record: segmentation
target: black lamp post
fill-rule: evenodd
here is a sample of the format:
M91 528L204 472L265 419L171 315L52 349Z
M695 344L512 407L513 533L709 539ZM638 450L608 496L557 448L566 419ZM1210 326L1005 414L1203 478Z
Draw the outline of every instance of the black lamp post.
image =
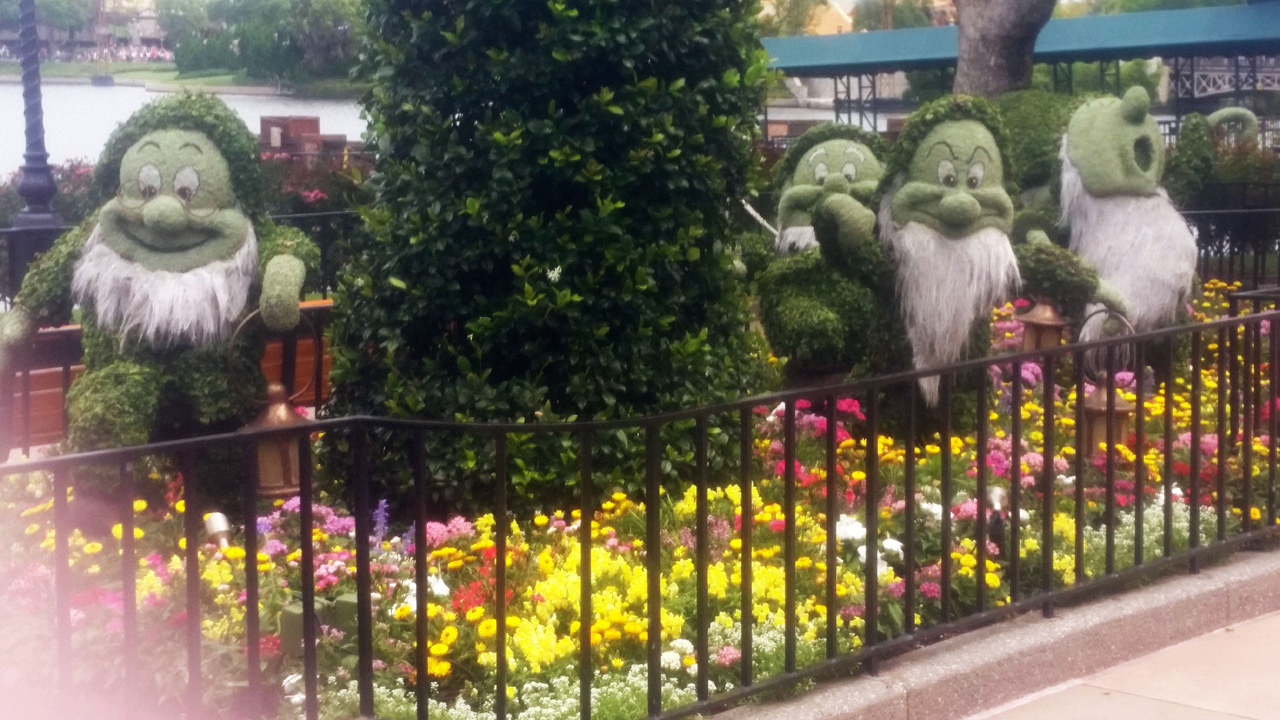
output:
M27 205L13 219L13 229L22 231L10 234L8 245L9 290L15 293L28 265L35 255L48 248L59 233L63 221L50 205L57 190L48 161L48 154L45 147L39 65L39 42L36 26L35 0L19 0L20 15L19 48L23 90L26 146L18 192Z

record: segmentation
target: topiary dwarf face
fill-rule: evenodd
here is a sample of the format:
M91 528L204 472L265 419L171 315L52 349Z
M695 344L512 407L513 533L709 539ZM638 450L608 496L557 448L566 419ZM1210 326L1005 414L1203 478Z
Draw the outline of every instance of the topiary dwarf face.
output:
M966 237L983 228L993 228L1010 233L1013 217L1013 203L1004 188L1004 172L1000 149L991 132L980 122L968 119L945 121L935 126L918 145L907 169L903 184L893 194L890 207L894 223L900 227L910 222L921 223L948 237Z
M129 148L121 160L117 196L104 205L99 215L101 241L124 259L149 269L183 273L215 261L231 259L242 247L250 231L250 220L239 210L226 161L215 145L201 132L168 128L146 134Z
M1063 144L1063 152L1079 174L1084 189L1094 196L1123 195L1154 195L1157 191L1164 167L1164 145L1156 120L1149 114L1150 98L1144 87L1136 86L1129 89L1123 99L1110 97L1096 99L1084 104L1072 115Z
M833 228L853 222L859 226L858 234L868 235L872 229L875 217L866 209L885 170L874 149L884 147L878 136L851 125L827 124L809 130L794 143L777 168L781 192L778 219L780 233L777 244L780 251L800 250L820 244L814 227L823 225Z
M791 178L791 188L806 186L821 186L825 191L851 194L865 204L869 202L883 172L882 166L870 149L860 143L845 139L833 139L822 143L804 155Z

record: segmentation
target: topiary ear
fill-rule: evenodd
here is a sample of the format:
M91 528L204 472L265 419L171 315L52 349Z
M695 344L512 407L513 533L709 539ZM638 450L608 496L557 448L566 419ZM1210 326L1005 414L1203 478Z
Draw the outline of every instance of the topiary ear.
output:
M1145 88L1141 86L1133 86L1125 94L1122 101L1122 114L1126 121L1132 124L1139 124L1143 122L1149 112L1150 104L1150 98Z

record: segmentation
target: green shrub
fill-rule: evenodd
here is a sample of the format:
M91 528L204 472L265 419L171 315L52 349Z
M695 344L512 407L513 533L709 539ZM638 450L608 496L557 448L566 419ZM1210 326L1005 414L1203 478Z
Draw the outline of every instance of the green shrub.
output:
M1040 90L1033 89L1008 93L993 100L1001 114L1006 129L1010 130L1006 152L1016 173L1014 178L1023 190L1050 185L1060 170L1058 155L1062 137L1073 112L1082 99Z
M376 80L366 105L377 161L371 178L376 198L366 213L371 239L357 241L335 300L332 415L356 413L455 420L549 420L631 417L722 400L760 389L766 365L747 331L747 314L730 235L730 211L748 194L752 145L767 72L750 2L619 3L594 0L533 4L508 0L471 0L419 6L372 0L365 70ZM491 442L432 434L425 449L438 500L454 508L466 506L492 482ZM514 486L546 503L570 490L578 472L572 438L547 441L516 439L510 449ZM597 438L596 467L632 489L643 482L637 436L621 433ZM677 472L692 456L687 446L665 441L664 470ZM402 446L383 436L374 443L396 467L404 468ZM393 490L408 482L402 474L381 479ZM329 448L343 448L348 439L332 436Z
M1204 116L1196 112L1183 117L1176 145L1170 153L1162 183L1170 198L1178 207L1187 208L1197 207L1201 200L1201 193L1205 184L1213 180L1216 154L1211 130Z

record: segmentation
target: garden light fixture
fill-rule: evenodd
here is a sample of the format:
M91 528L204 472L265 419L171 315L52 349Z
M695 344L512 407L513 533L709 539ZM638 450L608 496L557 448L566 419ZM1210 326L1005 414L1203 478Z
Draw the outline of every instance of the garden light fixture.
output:
M217 512L212 512L207 514L204 518L206 533L210 542L214 542L221 548L229 547L231 527L228 518L223 513Z
M282 434L261 438L256 444L258 468L257 489L258 496L270 498L285 498L299 493L300 473L300 461L296 434ZM270 382L267 389L267 407L255 420L246 426L246 430L280 429L308 424L308 420L297 412L292 405L284 385L278 382Z
M1124 397L1117 388L1115 394L1113 407L1109 413L1106 383L1102 381L1084 398L1085 437L1090 453L1097 451L1100 445L1106 442L1108 425L1114 423L1114 438L1117 444L1125 442L1129 434L1131 419L1135 410L1135 405Z
M1052 304L1044 301L1037 301L1035 305L1025 312L1014 317L1024 325L1023 340L1023 351L1052 348L1060 345L1066 333L1067 323Z

